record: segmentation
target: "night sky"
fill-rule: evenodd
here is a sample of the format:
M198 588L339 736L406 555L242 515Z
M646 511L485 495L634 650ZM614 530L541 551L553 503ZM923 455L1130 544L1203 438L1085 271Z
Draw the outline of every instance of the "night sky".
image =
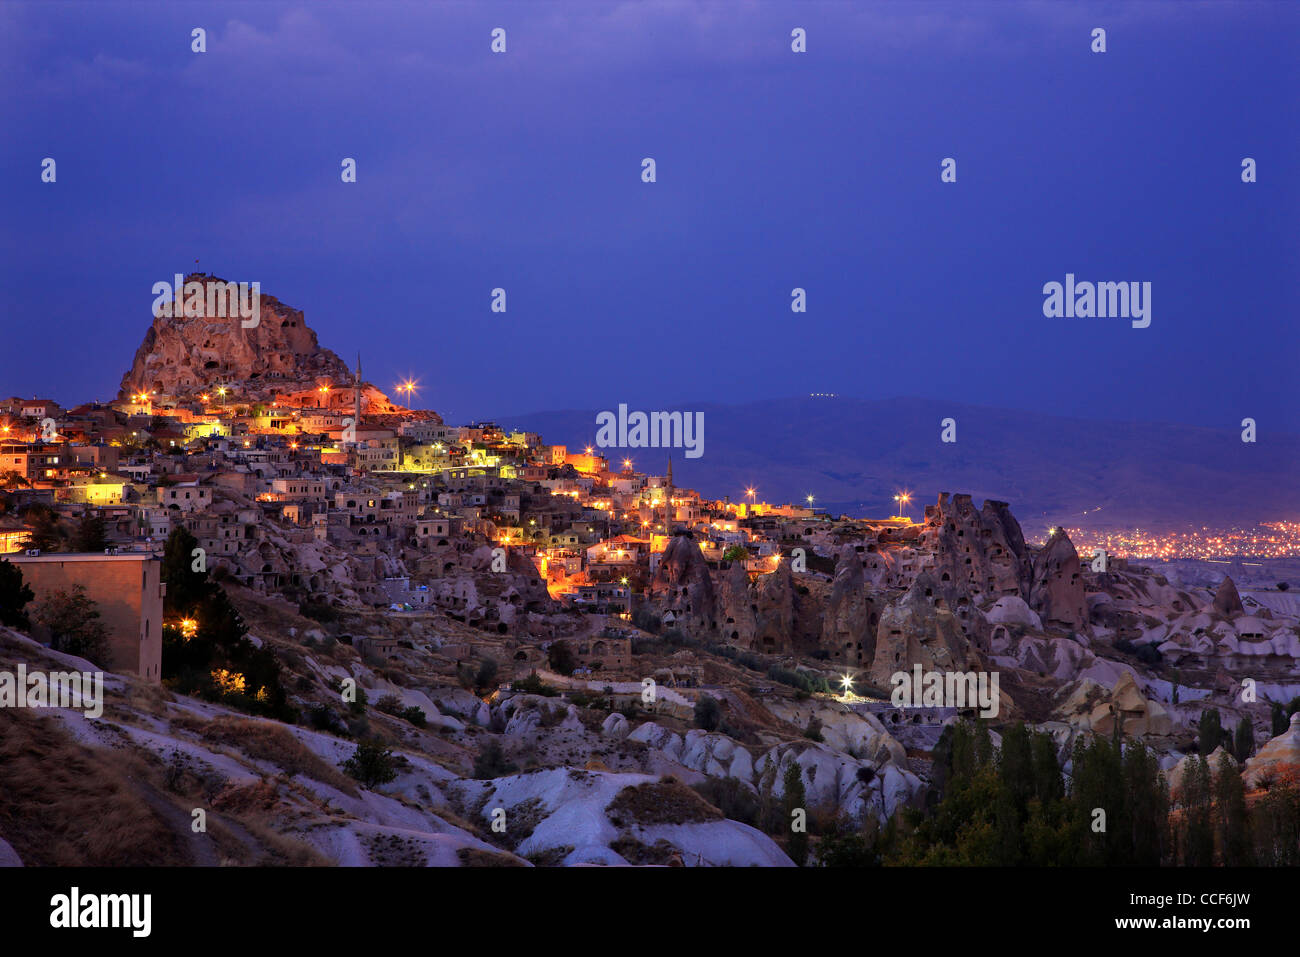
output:
M597 3L0 4L0 289L5 307L0 393L78 401L112 398L150 321L151 285L193 268L261 287L304 313L324 344L348 359L361 350L367 378L386 389L409 374L421 382L420 402L454 421L551 409L674 408L829 392L869 399L910 396L1098 419L1162 420L1232 429L1247 415L1267 428L1300 432L1297 386L1300 133L1300 3ZM1044 318L1042 286L1070 272L1080 280L1152 282L1152 324ZM808 53L790 52L791 28L807 29ZM808 314L791 314L793 287L807 289ZM507 289L508 313L489 311L492 288ZM358 183L340 182L342 158L357 159ZM942 158L957 159L957 183L940 183ZM207 53L190 52L192 28L207 29ZM492 28L507 29L507 53L490 52ZM1107 53L1090 52L1092 28L1107 29ZM58 182L41 183L41 160L56 158ZM657 183L641 182L641 158L657 160ZM1258 161L1258 183L1240 181L1245 156Z

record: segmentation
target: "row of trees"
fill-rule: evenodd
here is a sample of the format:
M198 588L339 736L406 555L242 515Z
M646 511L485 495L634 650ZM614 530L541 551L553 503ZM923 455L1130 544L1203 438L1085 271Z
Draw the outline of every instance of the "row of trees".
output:
M1280 770L1258 794L1246 795L1242 776L1226 754L1212 766L1204 754L1191 757L1177 791L1171 795L1155 754L1139 741L1122 744L1120 738L1077 739L1071 755L1068 789L1052 737L1019 724L1005 732L1000 748L995 748L985 724L966 722L946 727L934 752L934 786L925 809L909 809L882 831L838 829L824 839L818 855L825 864L854 864L1039 866L1300 865L1300 775Z

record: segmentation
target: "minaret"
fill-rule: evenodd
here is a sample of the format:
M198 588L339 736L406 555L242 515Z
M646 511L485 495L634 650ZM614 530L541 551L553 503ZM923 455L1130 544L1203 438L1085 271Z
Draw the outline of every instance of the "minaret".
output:
M358 351L354 390L354 429L359 430L361 425L361 402L362 372L360 356Z
M671 502L673 485L673 475L671 457L669 453L666 476L665 503L665 520L664 524L666 536L671 536L672 532L671 525L673 515L673 511Z

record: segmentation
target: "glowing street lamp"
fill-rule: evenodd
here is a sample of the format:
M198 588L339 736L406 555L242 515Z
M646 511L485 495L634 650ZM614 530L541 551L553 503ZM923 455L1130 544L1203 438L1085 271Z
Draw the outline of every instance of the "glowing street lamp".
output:
M813 506L816 497L812 494L806 495L806 501L810 508Z
M747 487L745 491L746 496L753 500L754 500L756 493L756 489L753 487Z
M846 674L841 677L840 682L843 690L846 695L851 694L852 690L853 679L851 675Z

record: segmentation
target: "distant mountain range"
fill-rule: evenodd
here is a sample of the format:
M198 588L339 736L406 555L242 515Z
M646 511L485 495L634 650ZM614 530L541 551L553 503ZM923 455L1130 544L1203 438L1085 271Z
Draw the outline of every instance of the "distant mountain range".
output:
M1256 444L1242 443L1239 428L1214 429L1161 423L1093 421L921 399L868 400L827 397L760 401L734 405L702 404L676 409L704 412L703 456L691 460L673 451L675 483L708 497L740 499L746 486L755 486L761 501L802 501L811 493L819 507L856 516L883 516L894 513L893 494L904 488L914 493L910 512L915 519L940 491L970 492L978 502L987 497L1009 502L1031 538L1052 525L1165 529L1193 524L1218 526L1300 518L1300 436L1260 431ZM541 432L545 439L575 449L596 443L596 411L565 410L500 417L499 425ZM663 472L667 449L606 449L612 460L629 457L639 471ZM941 419L956 419L956 443L940 442Z

